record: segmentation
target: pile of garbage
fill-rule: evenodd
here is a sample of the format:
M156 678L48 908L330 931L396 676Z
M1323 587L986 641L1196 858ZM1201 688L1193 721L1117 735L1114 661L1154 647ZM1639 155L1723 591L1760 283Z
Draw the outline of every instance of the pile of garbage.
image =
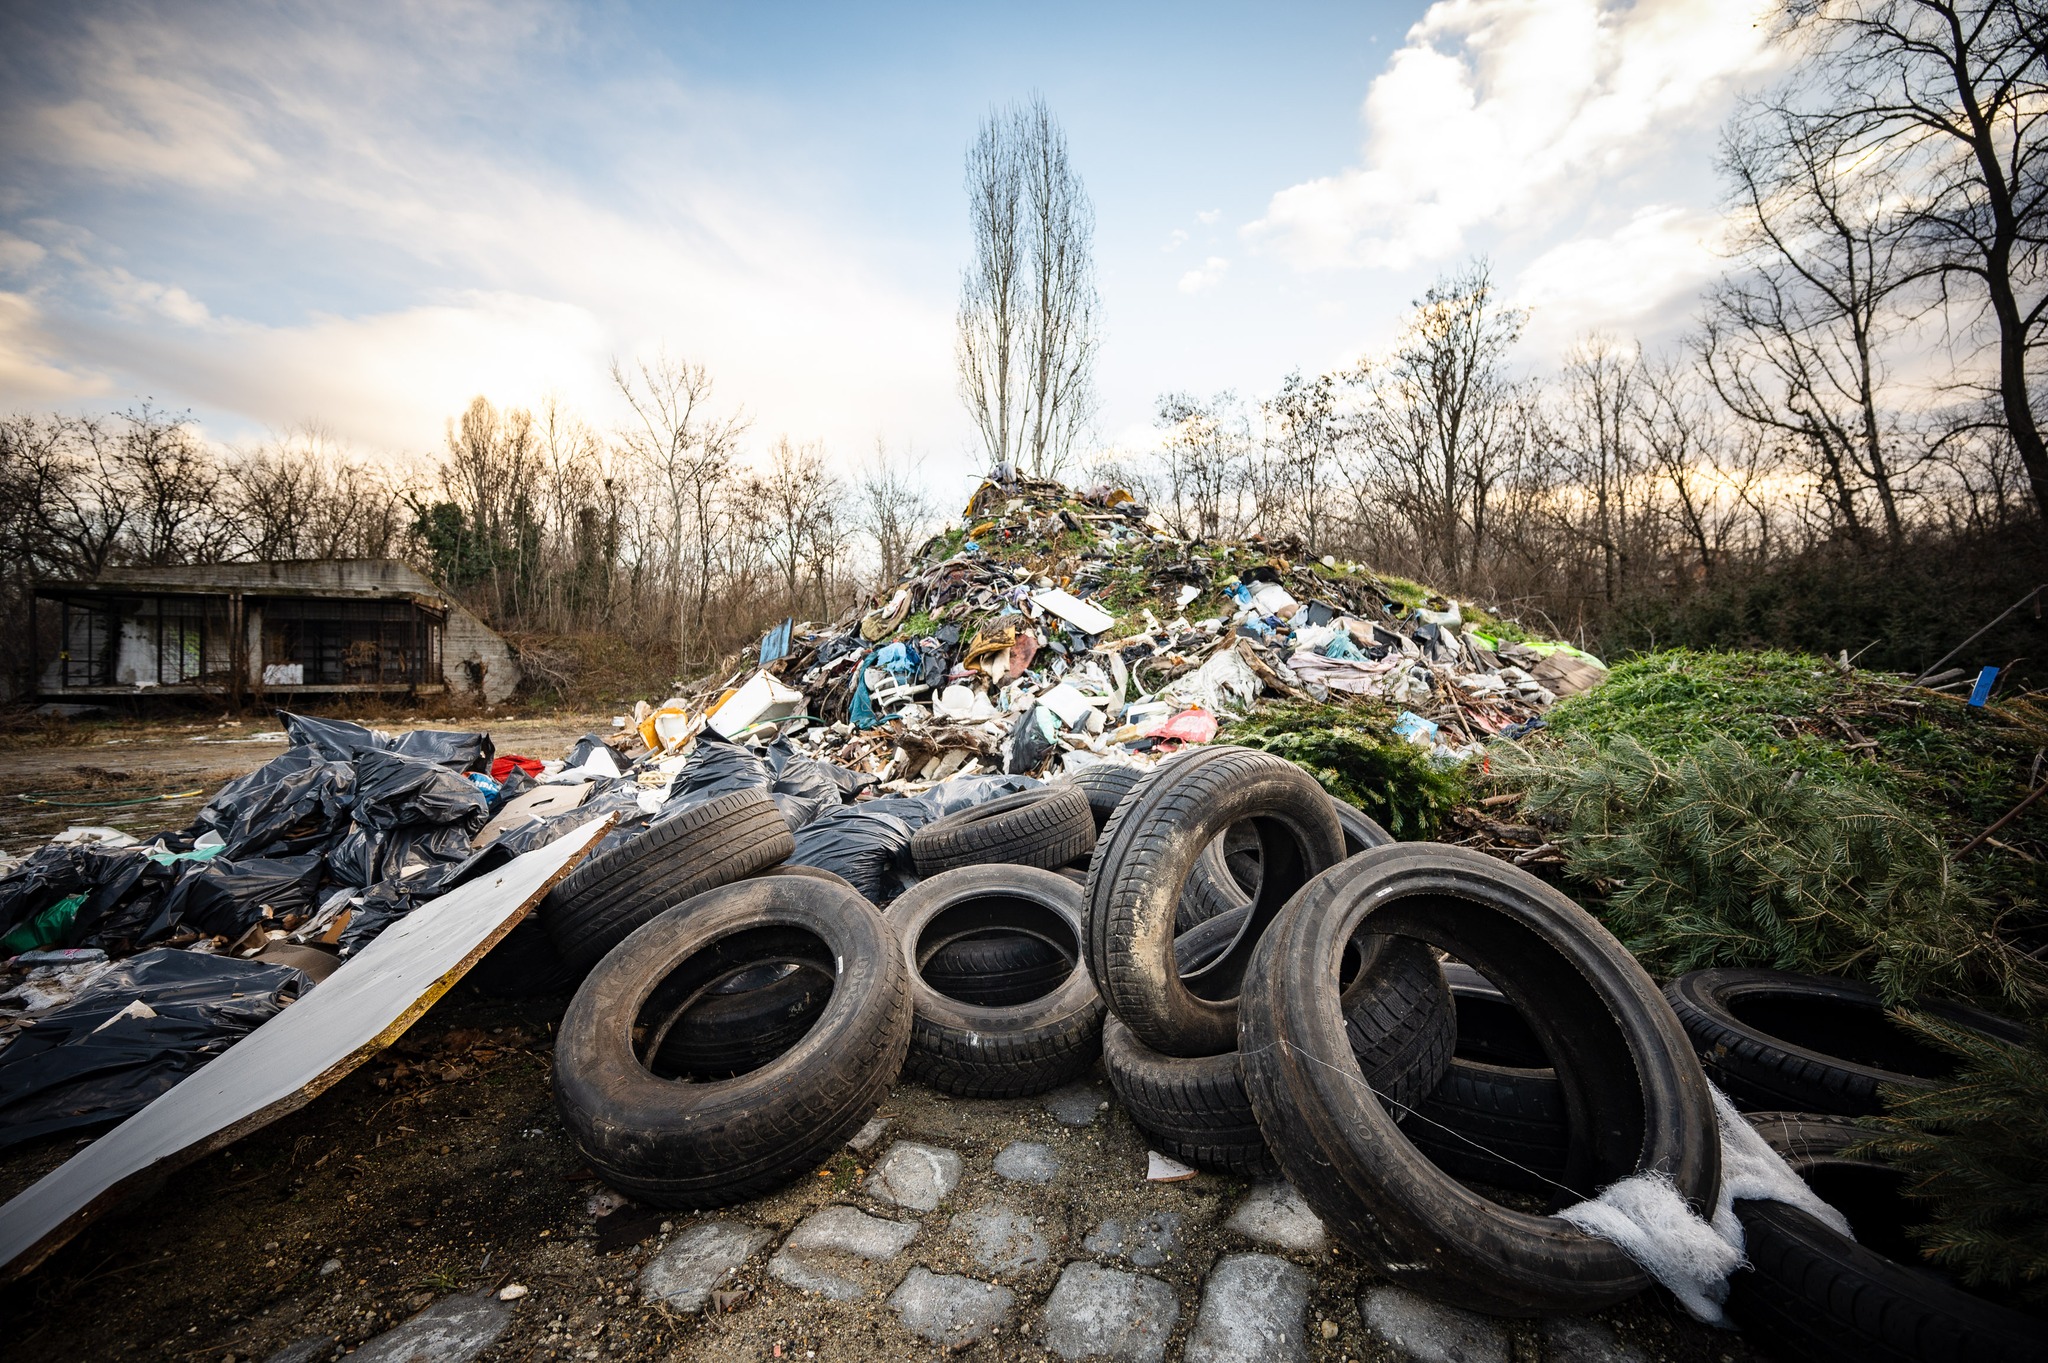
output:
M1053 482L984 482L960 523L925 543L905 577L829 627L787 622L765 637L756 655L692 691L614 721L664 752L678 751L705 729L735 740L770 729L793 733L806 750L899 790L966 772L1036 773L1159 755L1211 741L1260 700L1374 699L1400 710L1393 730L1448 764L1472 758L1491 737L1525 734L1556 699L1597 685L1607 671L1599 660L1564 642L1531 640L1517 627L1328 556L1310 559L1294 541L1183 541L1123 489L1071 490Z

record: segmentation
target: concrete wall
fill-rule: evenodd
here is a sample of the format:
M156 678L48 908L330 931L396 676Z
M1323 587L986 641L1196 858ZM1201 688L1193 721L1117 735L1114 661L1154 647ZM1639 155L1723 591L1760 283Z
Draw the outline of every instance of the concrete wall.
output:
M480 693L486 702L496 704L508 698L520 683L522 673L507 643L476 616L451 600L442 642L443 669L451 694Z

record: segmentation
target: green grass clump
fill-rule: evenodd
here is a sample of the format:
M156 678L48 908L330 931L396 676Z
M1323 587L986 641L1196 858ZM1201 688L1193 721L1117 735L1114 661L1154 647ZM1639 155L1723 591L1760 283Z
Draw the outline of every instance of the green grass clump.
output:
M1500 778L1526 792L1524 811L1550 829L1566 853L1571 876L1605 889L1589 906L1652 971L1669 975L1712 966L1747 966L1850 976L1871 981L1896 1003L1936 990L2009 1007L2038 1008L2048 994L2043 968L1999 934L1993 908L1958 878L1945 846L1919 811L1910 812L1868 783L1827 768L1804 768L1763 756L1731 738L1712 737L1682 756L1669 759L1625 733L1602 740L1584 735L1538 747L1495 749Z
M2048 1308L2048 1122L2048 1042L2037 1034L2030 1045L1994 1039L1925 1014L1901 1012L1897 1021L1962 1061L1954 1080L1934 1090L1884 1089L1887 1115L1863 1120L1878 1134L1851 1153L1871 1156L1905 1173L1907 1197L1931 1203L1931 1221L1913 1230L1925 1256L1969 1286L2035 1309Z
M1261 708L1228 732L1230 742L1267 751L1291 761L1313 775L1331 795L1355 805L1401 840L1420 840L1434 836L1448 812L1467 798L1470 783L1463 767L1439 768L1431 762L1427 750L1389 735L1392 712L1366 703L1348 706L1295 704Z

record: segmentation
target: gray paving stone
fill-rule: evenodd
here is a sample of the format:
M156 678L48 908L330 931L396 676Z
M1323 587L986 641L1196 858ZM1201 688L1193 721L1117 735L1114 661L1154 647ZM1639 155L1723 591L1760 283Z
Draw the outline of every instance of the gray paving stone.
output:
M1649 1355L1622 1341L1605 1325L1596 1320L1582 1317L1551 1317L1544 1322L1545 1357L1558 1363L1650 1363Z
M737 1221L711 1220L690 1225L656 1255L642 1271L640 1282L643 1299L682 1312L701 1312L709 1294L774 1237L772 1231Z
M1510 1341L1501 1324L1488 1316L1435 1302L1399 1287L1383 1285L1370 1288L1360 1301L1361 1316L1370 1332L1418 1363L1509 1363Z
M1083 1081L1052 1091L1045 1096L1044 1107L1060 1124L1072 1127L1085 1127L1091 1125L1106 1110L1110 1095L1106 1087L1101 1084Z
M262 1363L313 1363L317 1360L327 1359L338 1348L338 1340L332 1336L322 1335L299 1340L268 1356Z
M1051 1249L1045 1237L1038 1232L1031 1217L1007 1206L997 1205L966 1212L955 1218L952 1226L963 1235L978 1265L984 1270L997 1273L1018 1273L1041 1267L1050 1261Z
M962 1161L955 1151L899 1140L890 1146L866 1180L866 1189L871 1196L917 1211L932 1211L958 1183L962 1172Z
M1320 1252L1326 1244L1325 1226L1286 1180L1275 1179L1256 1184L1226 1223L1226 1228L1263 1242L1299 1252Z
M832 1206L810 1216L795 1229L767 1265L770 1275L800 1290L838 1300L854 1300L867 1291L859 1276L862 1263L886 1261L903 1251L919 1231L916 1223L903 1223L870 1217L851 1207Z
M1121 1363L1160 1363L1180 1312L1175 1290L1157 1278L1114 1270L1093 1263L1074 1262L1065 1268L1042 1310L1041 1342L1052 1352L1070 1361L1103 1356Z
M848 1146L858 1152L865 1152L874 1146L885 1132L889 1124L887 1119L876 1117L870 1119L848 1142Z
M1195 1324L1184 1349L1183 1363L1304 1363L1307 1358L1307 1318L1312 1279L1298 1267L1272 1256L1254 1253L1224 1256L1209 1271Z
M400 1325L367 1341L350 1356L359 1363L467 1363L489 1348L510 1324L514 1309L511 1304L499 1302L489 1291L476 1294L451 1296L434 1303Z
M912 1269L888 1300L907 1329L925 1339L952 1349L975 1341L1007 1320L1015 1306L1015 1294L1008 1289L961 1276L936 1274L920 1267Z
M1048 1145L1031 1142L1013 1142L997 1154L994 1161L994 1171L1001 1177L1014 1181L1043 1184L1051 1182L1057 1175L1063 1164Z
M1094 1253L1122 1257L1139 1268L1155 1268L1165 1263L1180 1247L1184 1216L1174 1212L1158 1212L1145 1217L1128 1221L1116 1218L1105 1220L1083 1241L1084 1248Z

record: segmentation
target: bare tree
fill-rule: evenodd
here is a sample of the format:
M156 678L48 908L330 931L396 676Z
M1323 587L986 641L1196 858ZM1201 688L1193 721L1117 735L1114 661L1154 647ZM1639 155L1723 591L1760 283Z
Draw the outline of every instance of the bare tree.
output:
M1367 466L1365 486L1414 526L1428 563L1451 585L1476 572L1487 546L1492 495L1528 448L1527 411L1504 365L1526 319L1526 313L1500 305L1486 261L1477 261L1461 271L1439 278L1419 301L1391 357L1363 363L1347 377L1362 393L1362 407L1356 419L1356 437Z
M839 550L840 506L847 492L827 465L821 444L796 445L784 435L772 447L768 467L748 478L743 496L756 510L756 532L766 557L781 580L783 607L792 614L813 608L821 619L828 609L827 584ZM807 586L811 606L802 605Z
M630 373L614 360L612 380L634 414L635 422L620 433L622 441L654 476L663 499L665 547L673 599L678 603L675 637L679 666L685 670L711 657L707 625L715 556L722 534L723 497L738 437L746 425L740 413L715 418L708 409L713 383L704 365L670 357L664 350L653 359L640 361Z
M1635 415L1640 354L1596 333L1577 342L1567 354L1564 372L1563 414L1559 429L1567 459L1565 474L1586 513L1577 519L1575 533L1590 539L1601 555L1601 592L1606 603L1614 604L1632 565L1643 459L1636 438Z
M960 391L993 464L1017 463L1034 476L1055 476L1068 464L1076 438L1094 411L1092 377L1097 335L1092 206L1069 157L1065 134L1041 97L994 113L984 122L967 156L967 183L975 256L963 277L957 320L956 358Z
M1887 392L1886 348L1913 320L1914 287L1926 277L1892 208L1900 190L1880 168L1861 164L1834 126L1781 105L1758 105L1728 129L1722 158L1739 224L1737 269L1711 288L1701 334L1701 358L1721 398L1745 420L1795 436L1810 450L1846 535L1858 543L1867 535L1860 497L1874 492L1885 537L1896 544L1904 532L1905 477L1926 453L1912 448L1911 427L1895 419L1900 399Z
M2048 517L2048 453L2038 396L2039 358L2048 343L2048 37L2048 10L2037 0L1795 0L1793 14L1816 41L1806 72L1824 90L1820 119L1840 145L1898 182L1897 217L1915 267L1937 275L1946 299L1962 309L1966 329L1996 356L1991 387L2041 513Z
M1265 413L1274 430L1267 447L1275 465L1261 501L1261 520L1266 520L1266 502L1278 501L1284 509L1280 519L1286 527L1299 533L1311 554L1318 554L1329 484L1338 474L1342 423L1338 412L1336 375L1328 374L1305 380L1299 368L1286 376L1278 393L1265 404Z
M873 540L876 553L879 585L886 586L897 581L907 570L911 553L937 515L937 509L916 475L915 457L899 464L879 438L873 458L860 474L854 489L859 527Z
M137 511L130 523L135 542L133 556L137 562L154 566L218 560L230 536L224 521L217 513L218 469L211 455L191 431L188 418L174 418L145 404L120 415L124 427L115 438L115 459Z
M1168 501L1165 512L1176 534L1185 538L1212 539L1235 527L1250 473L1252 442L1248 422L1234 393L1224 391L1205 401L1187 393L1169 393L1158 398L1154 423L1162 432L1161 447Z

